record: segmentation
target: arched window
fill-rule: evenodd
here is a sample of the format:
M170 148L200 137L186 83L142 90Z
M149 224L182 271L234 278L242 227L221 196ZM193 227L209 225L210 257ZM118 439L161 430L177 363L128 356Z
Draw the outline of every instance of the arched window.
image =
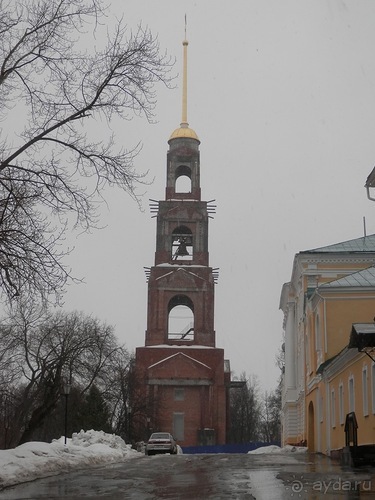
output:
M182 175L176 179L175 190L176 193L191 193L191 180L188 176Z
M184 226L179 226L173 231L172 236L172 248L171 252L172 256L172 260L185 261L189 261L193 259L193 238L192 233L190 229Z
M194 309L192 301L186 296L182 295L174 296L169 303L168 310L168 339L173 340L181 340L190 341L194 339Z
M178 193L191 193L191 169L188 167L184 165L180 165L176 170L175 185L175 192Z

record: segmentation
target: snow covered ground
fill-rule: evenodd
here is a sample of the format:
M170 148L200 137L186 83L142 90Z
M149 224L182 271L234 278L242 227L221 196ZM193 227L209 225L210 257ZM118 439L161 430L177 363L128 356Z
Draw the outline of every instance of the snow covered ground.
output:
M139 457L144 454L133 449L118 436L100 431L89 430L73 434L72 438L67 440L67 445L64 444L64 437L51 443L39 442L32 442L26 443L14 449L6 450L0 450L0 489L16 484L81 468L119 462L129 459ZM307 448L297 447L291 447L265 446L247 453L252 454L267 454L295 452L305 452ZM180 446L179 453L183 453Z
M64 444L64 437L51 443L39 442L32 442L26 443L14 449L6 450L0 450L0 488L60 473L96 465L119 462L140 456L139 452L135 451L118 436L100 431L89 430L73 434L72 438L67 440L67 445Z
M248 452L248 454L268 454L291 453L303 453L307 452L307 448L306 447L302 447L292 446L288 445L282 448L278 446L274 445L270 445L268 446L264 446Z

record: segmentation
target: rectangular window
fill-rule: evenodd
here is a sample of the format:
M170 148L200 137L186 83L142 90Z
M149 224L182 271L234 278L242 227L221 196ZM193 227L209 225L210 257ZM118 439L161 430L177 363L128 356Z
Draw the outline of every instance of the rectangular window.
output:
M362 372L362 389L363 409L363 414L364 416L368 416L368 393L367 372L367 366L364 366Z
M354 390L354 378L355 377L351 376L348 381L348 390L349 394L348 395L349 399L348 404L349 402L349 413L355 411L355 407Z
M343 425L344 423L344 395L343 386L342 382L339 386L339 412L340 424Z
M317 367L319 367L323 360L322 349L322 345L321 338L322 336L320 324L320 319L318 314L316 315L315 324L315 331L316 345L317 363Z
M178 441L183 441L184 439L184 413L174 413L173 416L173 434L174 438Z
M371 379L372 397L372 413L375 414L375 363L373 363L371 369Z
M316 349L318 351L320 351L321 347L321 339L320 328L320 324L319 315L316 315L315 324L315 331Z
M184 388L175 388L174 391L174 400L177 401L184 401Z
M324 402L323 401L323 397L321 396L319 396L319 409L318 407L319 413L319 419L322 424L323 421L323 406ZM319 392L320 394L320 391Z
M332 427L335 427L336 425L336 410L335 391L336 390L332 389L331 394L331 419Z
M310 353L310 340L309 335L306 335L306 340L305 344L306 352L306 364L307 374L311 374L310 368L311 364Z

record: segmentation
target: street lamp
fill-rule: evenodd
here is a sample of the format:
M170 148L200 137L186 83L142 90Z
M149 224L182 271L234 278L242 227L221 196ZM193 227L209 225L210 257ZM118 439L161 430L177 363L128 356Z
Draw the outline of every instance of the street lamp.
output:
M127 422L128 432L128 443L131 443L131 410L129 407L127 413L128 418Z
M65 414L64 433L64 443L66 446L67 442L67 428L68 408L68 398L70 391L70 387L71 389L70 383L66 381L65 380L62 386L62 393L65 397Z
M147 440L149 439L150 435L150 421L151 421L150 417L147 417Z

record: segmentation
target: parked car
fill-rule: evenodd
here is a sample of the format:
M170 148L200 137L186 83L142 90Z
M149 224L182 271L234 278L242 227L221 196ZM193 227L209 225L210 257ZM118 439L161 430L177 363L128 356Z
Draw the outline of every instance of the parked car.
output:
M176 442L174 438L170 433L162 432L155 432L157 433L152 433L146 445L145 450L145 455L152 455L158 453L166 453L177 454L177 446Z

